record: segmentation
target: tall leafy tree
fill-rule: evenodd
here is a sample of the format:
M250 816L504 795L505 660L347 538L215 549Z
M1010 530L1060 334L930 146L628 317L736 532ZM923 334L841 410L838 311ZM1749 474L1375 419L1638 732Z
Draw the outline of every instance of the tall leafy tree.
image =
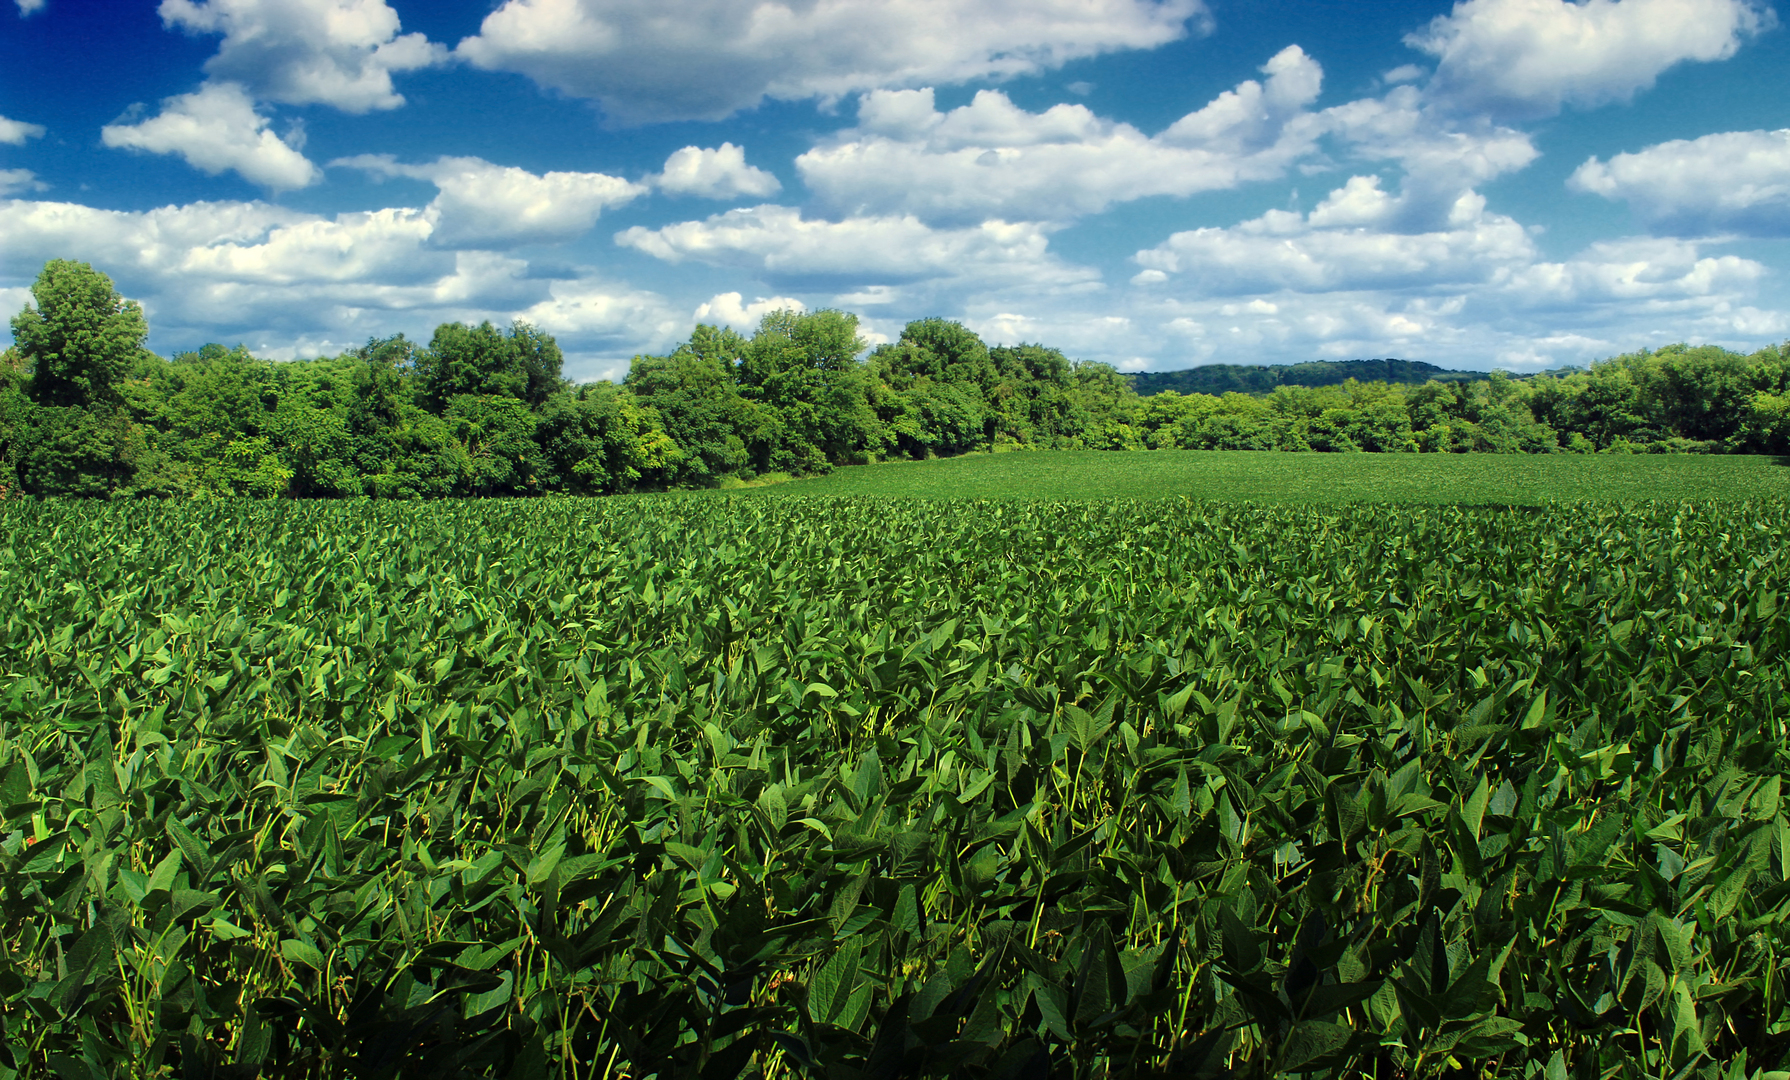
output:
M563 359L555 340L525 322L514 323L507 335L487 321L475 327L453 322L438 326L427 349L416 354L414 363L418 402L436 414L445 412L451 399L461 394L516 398L536 410L564 385L561 374Z
M753 405L740 396L735 367L749 346L745 337L730 329L698 324L689 341L667 356L635 356L624 384L642 404L656 409L676 450L669 455L670 481L675 484L707 486L748 466L747 436L756 426L748 421Z
M50 406L110 409L119 402L119 387L141 355L149 329L139 304L121 297L110 278L85 263L59 259L48 261L31 288L35 304L30 304L10 321L16 344L30 377L30 394L37 403Z
M905 389L917 379L926 378L937 382L972 383L985 393L999 376L987 347L980 337L959 322L937 318L928 318L907 323L897 342L877 347L870 358L880 377L897 389Z
M603 382L554 396L540 414L540 424L536 432L550 480L558 489L580 495L608 494L664 484L667 467L678 457L678 448L659 425L657 413L624 387Z
M856 358L866 347L855 315L830 309L806 313L784 310L767 313L745 351L737 371L746 395L776 410L787 433L766 464L810 471L848 460L881 442L877 418L870 407L867 378Z
M399 423L403 406L409 402L406 380L414 371L419 348L400 333L384 339L372 338L353 353L362 363L356 372L353 398L350 403L350 425L357 435L370 436L393 428Z
M513 323L509 334L510 347L526 379L521 398L533 409L540 410L553 395L566 388L568 384L562 375L563 355L554 338L526 322L518 321Z

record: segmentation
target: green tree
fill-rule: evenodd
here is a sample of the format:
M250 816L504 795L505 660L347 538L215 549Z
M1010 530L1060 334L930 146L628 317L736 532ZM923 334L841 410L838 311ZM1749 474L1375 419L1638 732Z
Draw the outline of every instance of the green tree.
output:
M922 377L905 391L891 395L882 409L885 428L902 454L913 458L964 453L986 445L986 424L988 413L985 400L974 384L934 380Z
M409 395L406 380L414 371L419 348L400 333L384 339L372 338L352 354L362 363L356 372L353 398L349 404L350 427L359 436L372 437L396 427L400 423L403 406L408 403Z
M42 406L29 403L11 420L14 466L20 492L40 496L108 497L129 490L143 449L141 428L128 422L121 412L99 414L74 406Z
M756 463L768 468L810 472L856 459L882 444L878 421L870 406L868 380L856 357L865 347L855 315L833 310L800 313L786 310L767 313L746 349L738 369L743 394L774 409L784 425L779 442L758 448Z
M984 394L991 388L999 374L991 358L989 350L977 334L957 322L936 317L908 322L897 342L879 346L869 358L878 376L896 390L906 390L916 379L927 378L937 382L972 383Z
M9 497L19 489L15 468L23 422L26 414L34 407L23 391L24 376L22 359L15 348L7 348L0 356L0 500Z
M562 355L554 339L524 322L514 323L506 336L487 321L475 327L453 322L438 326L427 348L414 355L417 401L434 414L443 414L452 398L462 395L514 397L536 410L564 385L561 375Z
M502 396L461 394L451 398L443 418L451 425L457 440L465 449L469 468L468 482L471 495L490 496L539 494L542 489L541 479L547 470L541 447L536 438L539 419L520 399Z
M657 413L623 388L606 382L556 395L541 412L537 435L551 479L558 489L577 495L601 495L663 485L669 464L681 457L677 445L659 425Z
M1074 363L1059 350L1037 343L1012 346L998 346L989 350L998 378L988 395L991 409L992 440L998 443L1053 445L1079 431L1080 420L1076 418Z
M364 484L353 458L353 439L344 416L337 410L318 407L291 396L284 401L269 423L280 447L280 463L289 474L289 491L295 497L336 497L362 494Z
M446 497L465 494L472 475L472 463L465 445L455 437L455 423L408 405L397 427L390 432L390 455L379 470L366 478L366 492L378 498L401 499Z
M1744 452L1780 454L1790 453L1790 394L1776 394L1760 391L1750 397L1733 442Z
M566 388L568 384L562 376L563 356L554 338L524 321L513 322L509 335L510 346L525 377L525 384L521 397L532 409L540 410L552 396Z
M623 385L645 406L657 411L665 432L678 449L668 459L669 483L679 486L713 486L723 477L739 472L749 464L747 435L758 426L751 415L754 405L740 396L735 367L749 343L734 330L698 324L689 341L665 357L635 356Z
M149 330L139 304L121 297L110 278L85 263L54 259L46 264L31 288L36 305L29 304L10 321L16 344L29 375L31 398L43 406L109 409L119 402L119 386L138 360Z

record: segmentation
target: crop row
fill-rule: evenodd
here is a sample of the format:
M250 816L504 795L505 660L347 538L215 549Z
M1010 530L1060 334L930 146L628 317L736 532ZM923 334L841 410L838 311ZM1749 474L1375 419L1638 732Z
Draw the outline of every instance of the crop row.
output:
M1789 1067L1790 833L1784 805L1790 630L1780 612L1790 508L1781 502L1486 509L1273 508L1193 503L965 503L664 497L512 504L0 504L0 1076L1089 1076L1235 1074L1755 1077Z

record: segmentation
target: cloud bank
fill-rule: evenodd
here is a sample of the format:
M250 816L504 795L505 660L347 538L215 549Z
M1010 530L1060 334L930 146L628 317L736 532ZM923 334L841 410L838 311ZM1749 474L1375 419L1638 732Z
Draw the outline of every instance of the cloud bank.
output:
M553 171L538 175L516 167L497 165L476 157L443 157L430 164L403 165L389 155L360 155L331 162L332 166L359 168L378 176L418 178L434 184L440 192L424 211L433 228L432 239L439 246L504 249L533 243L555 243L575 239L591 229L604 209L629 202L648 191L647 186L602 173Z
M890 339L910 317L956 317L997 341L1040 340L1128 367L1400 354L1465 366L1548 366L1691 337L1740 345L1790 334L1790 317L1765 242L1790 235L1790 131L1722 131L1585 159L1558 197L1624 202L1639 234L1556 248L1505 178L1536 162L1538 120L1638 99L1675 65L1722 61L1774 25L1776 15L1752 0L1463 0L1376 59L1377 76L1354 94L1325 93L1325 68L1305 46L1276 40L1248 77L1145 126L1106 104L1124 79L1097 64L1049 99L1048 79L950 90L967 81L1049 73L1068 62L1205 34L1215 24L1196 0L505 0L452 52L403 27L387 0L161 0L169 29L219 39L202 84L102 128L103 146L181 158L205 175L239 174L267 197L109 211L40 196L71 133L0 116L0 143L21 158L0 169L0 243L11 297L45 259L75 253L104 267L147 305L161 341L241 340L276 357L328 351L441 321L528 318L561 338L575 375L618 374L628 354L667 349L698 319L748 330L773 308L839 306L864 313L867 337ZM797 133L783 108L704 135L680 131L645 157L620 139L614 158L585 152L611 135L552 132L561 167L537 171L424 142L401 153L349 153L328 163L396 184L342 186L306 155L301 107L365 116L403 106L402 74L454 62L454 80L513 71L625 124L721 118L769 100L814 102L812 130ZM1146 213L1101 216L1143 199L1180 200L1173 227ZM380 121L309 117L320 142Z
M1657 144L1637 152L1617 154L1606 162L1593 157L1580 166L1567 181L1572 189L1628 202L1654 230L1688 236L1733 233L1763 237L1790 237L1790 129L1771 131L1725 132Z
M911 213L929 221L968 222L991 216L1036 221L1061 221L1103 211L1112 204L1155 195L1185 196L1279 176L1296 160L1313 152L1324 124L1306 108L1316 99L1322 80L1322 69L1297 46L1289 46L1263 66L1264 81L1247 80L1152 138L1131 125L1104 119L1080 104L1060 104L1040 113L1024 112L999 90L980 90L969 105L943 113L935 108L933 90L875 91L861 99L858 127L796 158L796 167L824 211L840 214Z
M479 33L458 43L455 54L482 69L520 72L546 88L598 102L610 118L623 123L722 118L768 98L833 100L860 91L1014 76L1053 68L1070 60L1121 50L1152 48L1205 28L1206 12L1199 0L812 0L802 4L728 2L724 0L507 0L484 20Z

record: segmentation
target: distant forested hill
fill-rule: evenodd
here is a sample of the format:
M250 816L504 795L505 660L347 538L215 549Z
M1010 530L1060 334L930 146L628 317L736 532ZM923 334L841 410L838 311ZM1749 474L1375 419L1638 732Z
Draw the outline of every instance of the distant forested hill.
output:
M1470 382L1487 380L1487 372L1447 370L1426 362L1390 358L1369 360L1317 361L1286 365L1246 365L1216 364L1176 371L1139 373L1131 376L1138 395L1148 396L1169 390L1184 394L1198 393L1220 395L1229 392L1268 394L1281 385L1314 387L1339 385L1351 378L1364 382L1380 382L1421 385L1432 380Z

